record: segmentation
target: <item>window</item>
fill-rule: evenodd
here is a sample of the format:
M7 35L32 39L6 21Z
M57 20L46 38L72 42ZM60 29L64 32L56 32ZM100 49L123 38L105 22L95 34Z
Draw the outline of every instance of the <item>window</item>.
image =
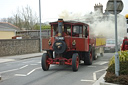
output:
M73 26L73 33L82 34L82 26Z
M107 40L106 43L109 44L115 44L115 40Z
M53 25L53 36L55 36L58 32L58 25Z

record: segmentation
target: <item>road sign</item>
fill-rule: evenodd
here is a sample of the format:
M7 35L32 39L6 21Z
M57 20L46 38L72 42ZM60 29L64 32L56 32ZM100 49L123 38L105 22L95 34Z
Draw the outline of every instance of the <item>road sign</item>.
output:
M109 0L107 3L106 10L105 11L110 13L113 14L114 14L114 0ZM122 0L116 0L117 6L116 4L117 9L116 7L117 14L118 14L122 11L124 6Z

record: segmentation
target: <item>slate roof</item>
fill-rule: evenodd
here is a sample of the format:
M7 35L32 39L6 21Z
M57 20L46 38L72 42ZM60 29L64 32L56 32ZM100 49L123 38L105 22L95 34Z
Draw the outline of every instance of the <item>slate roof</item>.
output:
M9 23L4 22L0 22L0 31L16 31L20 30L18 27L13 25Z

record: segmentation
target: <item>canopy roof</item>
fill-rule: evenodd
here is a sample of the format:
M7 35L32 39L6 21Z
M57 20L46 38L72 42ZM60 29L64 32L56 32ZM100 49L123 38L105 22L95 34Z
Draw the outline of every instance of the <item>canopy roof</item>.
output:
M63 21L64 24L68 24L77 25L84 25L88 26L88 24L82 22L74 21ZM53 24L58 24L58 21L54 21L56 22L50 22L51 26Z

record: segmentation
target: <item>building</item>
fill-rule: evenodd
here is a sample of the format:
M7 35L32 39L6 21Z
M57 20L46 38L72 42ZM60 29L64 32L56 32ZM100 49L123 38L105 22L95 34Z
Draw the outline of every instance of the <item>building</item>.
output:
M99 3L100 4L95 4L94 9L94 11L100 11L98 12L103 13L103 5Z
M13 36L16 36L16 31L21 30L19 28L9 23L4 22L0 22L0 39L12 39Z

